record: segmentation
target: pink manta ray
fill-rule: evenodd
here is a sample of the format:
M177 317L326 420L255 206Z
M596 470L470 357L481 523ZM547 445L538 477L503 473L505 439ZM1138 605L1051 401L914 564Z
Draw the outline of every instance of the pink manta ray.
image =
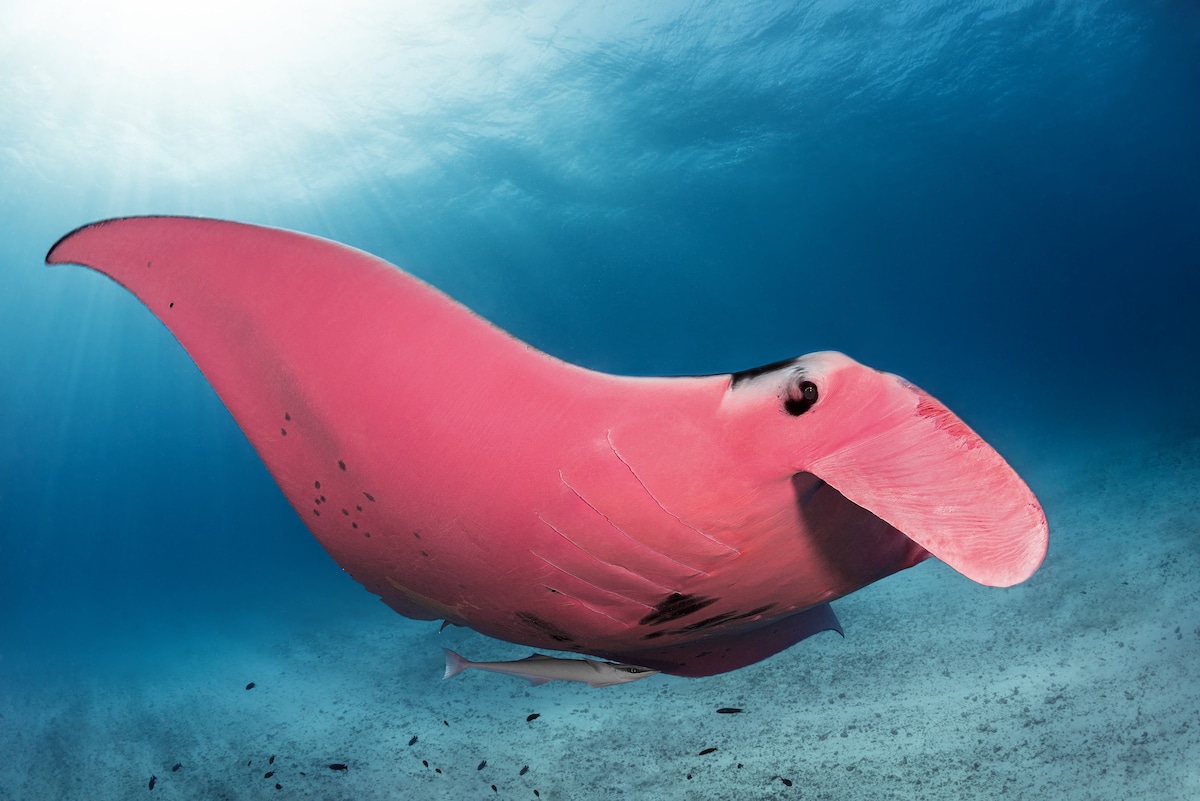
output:
M933 555L982 585L1009 586L1029 578L1043 560L1049 532L1036 497L999 454L935 399L899 377L868 368L836 352L817 353L750 371L700 377L633 378L604 374L562 362L508 335L436 290L382 260L334 242L280 230L206 219L146 217L97 222L68 234L51 249L46 262L86 264L130 289L176 336L217 391L304 523L346 572L402 615L463 625L502 640L587 654L687 676L712 675L754 663L819 631L840 628L827 603Z

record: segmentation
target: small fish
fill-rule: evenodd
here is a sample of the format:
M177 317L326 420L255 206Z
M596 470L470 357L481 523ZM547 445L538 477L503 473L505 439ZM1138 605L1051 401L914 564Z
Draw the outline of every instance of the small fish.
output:
M276 773L272 770L265 773L263 779L267 779L271 778Z
M414 735L415 736L412 736L408 743L410 747L418 742L418 736Z
M275 785L275 789L277 790L281 790L282 789L282 785L280 783L276 783Z
M427 760L422 760L422 763L424 767L428 768L429 766L429 764Z
M725 707L717 709L717 714L734 714L743 712L742 708Z
M482 761L481 761L477 767L477 771L481 771L482 770L487 766L487 762L486 759Z
M152 791L154 789L157 779L153 774L149 781L148 789Z
M181 767L181 763L177 763L171 768L172 772L177 772Z
M524 765L521 770L520 769L519 775L524 775L528 772L529 768L529 766L528 765Z
M443 678L447 679L469 668L511 675L526 679L536 686L555 680L578 681L593 687L601 687L627 683L659 673L659 671L634 665L606 662L588 659L563 659L536 653L522 660L503 662L471 662L449 649L445 649L446 667Z
M251 682L246 685L245 689L248 691L254 689L256 686L255 682Z
M717 751L719 749L716 747L709 747L700 751L698 755L703 756Z
M348 766L343 763L333 763L329 765L330 770L341 771L348 771Z
M275 755L271 755L268 761L268 764L273 764L275 760Z
M527 722L530 722L540 717L540 713L533 713L528 715L526 719Z

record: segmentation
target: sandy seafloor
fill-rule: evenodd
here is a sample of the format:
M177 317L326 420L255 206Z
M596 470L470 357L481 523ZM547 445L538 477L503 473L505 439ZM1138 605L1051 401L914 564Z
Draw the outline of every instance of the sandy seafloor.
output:
M479 660L521 658L528 649L397 617L330 564L327 584L244 609L212 610L193 626L167 607L97 627L92 640L63 644L62 657L46 664L11 652L0 663L0 799L358 799L577 798L731 799L1200 798L1200 582L1200 437L1048 448L1027 478L1039 492L1051 523L1051 548L1044 566L1029 582L1007 591L977 586L932 560L835 603L847 637L826 632L754 667L700 681L658 676L630 685L597 689L562 682L534 688L517 679L472 671L442 682L442 645ZM716 714L728 706L744 708L742 714Z

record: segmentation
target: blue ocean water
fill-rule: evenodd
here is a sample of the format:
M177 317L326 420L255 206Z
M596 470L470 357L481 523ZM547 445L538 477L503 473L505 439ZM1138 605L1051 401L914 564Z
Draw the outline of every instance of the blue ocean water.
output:
M1200 8L1183 0L746 3L384 2L207 4L204 15L125 0L94 6L61 1L11 4L0 31L0 799L125 798L150 790L180 798L534 798L776 798L1146 797L1200 798L1200 537L1196 403L1200 385ZM839 602L847 640L823 634L759 665L709 680L653 679L625 688L533 687L482 673L440 684L442 644L481 659L520 658L527 650L396 616L341 572L303 527L210 387L166 329L120 286L89 270L41 265L57 238L88 221L134 214L192 214L291 228L347 243L401 265L537 348L596 370L639 375L719 373L829 348L910 379L937 396L1004 454L1044 501L1052 531L1047 564L1023 587L990 591L930 562ZM276 752L281 791L261 777ZM747 708L736 720L711 714L718 705Z

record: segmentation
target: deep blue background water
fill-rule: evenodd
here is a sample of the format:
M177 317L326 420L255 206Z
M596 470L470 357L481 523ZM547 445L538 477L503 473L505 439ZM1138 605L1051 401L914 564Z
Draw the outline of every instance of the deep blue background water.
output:
M0 32L0 670L29 679L44 661L87 667L89 658L174 620L233 627L261 617L352 614L364 594L335 568L293 515L219 401L168 332L118 285L80 268L41 266L43 254L60 235L94 219L147 212L218 216L303 230L361 247L413 271L538 348L596 369L637 374L709 373L739 369L818 349L836 349L925 386L1025 471L1087 442L1195 434L1200 314L1200 9L1191 1L995 2L654 3L463 3L430 9L358 2L334 13L303 5L258 19L226 12L251 45L218 26L193 50L169 30L107 31L61 4L18 5Z

